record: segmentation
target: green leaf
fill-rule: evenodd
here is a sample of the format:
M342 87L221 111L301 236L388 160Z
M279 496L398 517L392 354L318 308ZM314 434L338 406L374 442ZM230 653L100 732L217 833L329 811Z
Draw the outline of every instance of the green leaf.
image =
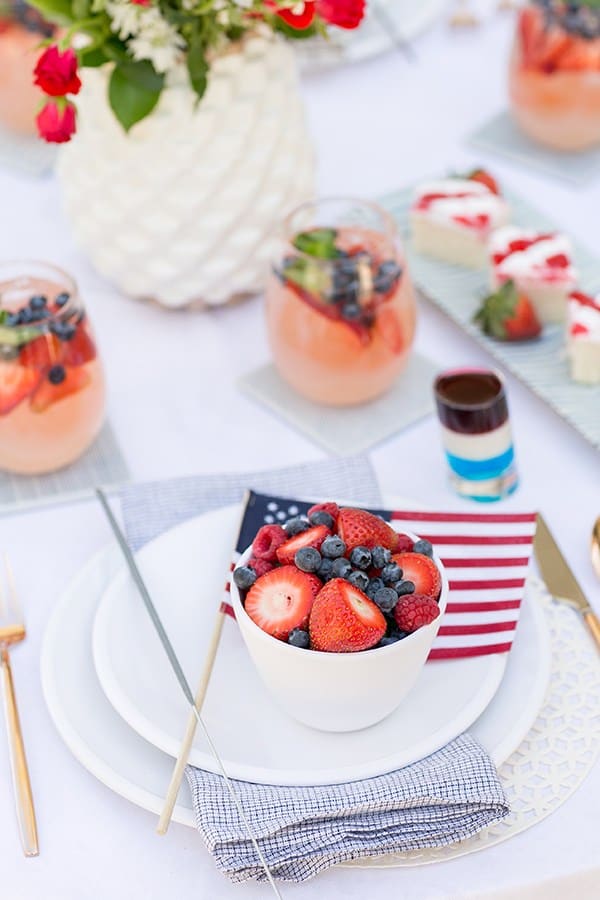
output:
M333 259L341 256L341 252L336 248L335 243L337 236L337 230L328 228L315 228L315 229L297 234L292 244L301 252L320 259Z
M190 40L187 55L187 66L191 85L199 99L203 97L207 86L208 66L205 56L204 47L201 41L197 38Z
M79 60L82 67L98 67L109 61L109 58L103 49L99 47L93 48L92 48L79 51Z
M157 73L149 61L125 62L116 65L109 82L109 99L110 105L118 120L126 131L130 130L132 126L150 114L157 104L164 85L164 76Z
M91 0L72 0L72 9L74 18L80 21L87 18L89 16L91 7Z
M319 32L315 19L306 29L298 29L291 26L278 17L273 17L271 23L275 31L278 31L282 33L288 38L298 40L307 39L316 36Z
M76 18L73 12L71 0L30 0L30 4L43 14L45 18L54 23L62 25L68 25L74 22Z
M320 264L304 258L295 258L287 261L281 274L284 281L291 281L313 296L316 301L325 303L331 287L331 276L327 268Z

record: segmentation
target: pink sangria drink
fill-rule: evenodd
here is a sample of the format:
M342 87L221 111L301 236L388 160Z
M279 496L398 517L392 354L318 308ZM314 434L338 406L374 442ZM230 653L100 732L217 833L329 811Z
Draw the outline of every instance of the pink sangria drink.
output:
M87 449L99 432L104 416L105 394L104 378L92 331L74 282L63 272L43 263L24 262L0 265L0 469L25 474L37 474L51 471L71 463Z
M413 289L400 248L394 223L390 216L376 205L360 201L331 201L303 205L286 220L283 250L273 267L266 294L266 312L269 341L275 364L282 377L303 396L317 403L335 406L359 405L380 395L390 388L406 365L413 342L416 315Z
M558 0L532 0L519 13L515 42L510 67L510 98L513 115L523 132L538 142L555 149L567 151L585 150L600 143L600 8L595 2L562 2Z
M33 135L36 131L35 118L39 108L42 95L33 82L33 70L40 52L40 44L54 33L54 27L45 21L37 11L21 0L0 0L0 125L18 134Z

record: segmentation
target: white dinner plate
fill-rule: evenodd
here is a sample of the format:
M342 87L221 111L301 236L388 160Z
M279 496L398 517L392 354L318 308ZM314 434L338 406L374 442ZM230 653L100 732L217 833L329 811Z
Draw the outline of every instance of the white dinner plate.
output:
M508 656L492 655L426 664L414 688L393 714L366 730L348 733L326 733L303 726L276 705L260 681L235 622L227 618L203 710L204 720L232 778L261 783L305 785L338 783L376 776L422 759L467 729L482 713L500 686ZM116 711L143 739L176 758L189 713L187 703L128 571L123 566L111 582L100 602L93 631L94 664L102 687ZM137 555L139 567L191 686L196 686L200 677L239 523L238 504L194 518L172 529L150 542ZM220 771L199 730L190 754L190 763L210 771Z
M91 650L93 622L99 602L108 584L123 563L120 551L113 545L93 557L71 582L55 608L44 637L41 659L41 675L45 698L51 716L60 735L78 761L100 781L128 801L157 814L161 811L173 764L173 760L137 735L114 710L102 690L93 665ZM538 607L526 601L501 686L484 713L468 730L482 743L498 766L516 749L535 720L546 690L550 668L550 642L543 614ZM194 825L190 793L184 779L174 812L174 820L189 826Z

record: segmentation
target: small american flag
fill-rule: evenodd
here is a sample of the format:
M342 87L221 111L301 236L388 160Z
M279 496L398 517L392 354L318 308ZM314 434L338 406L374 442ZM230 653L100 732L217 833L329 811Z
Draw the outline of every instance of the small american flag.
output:
M536 525L536 513L467 513L369 509L390 523L399 532L410 531L431 542L446 568L450 589L447 607L436 639L429 656L429 660L460 658L508 652L512 646L524 592ZM283 523L290 517L305 513L313 503L249 492L232 563L232 570L242 552L250 545L258 529L264 524ZM225 598L223 610L233 617L233 609Z

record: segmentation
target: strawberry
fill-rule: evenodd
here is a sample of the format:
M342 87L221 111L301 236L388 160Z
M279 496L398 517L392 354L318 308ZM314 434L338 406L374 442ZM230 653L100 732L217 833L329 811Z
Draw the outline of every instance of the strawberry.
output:
M257 533L252 545L252 551L253 557L271 562L276 561L276 552L279 547L288 540L288 536L284 530L280 525L273 524L262 526Z
M439 597L441 589L441 575L434 561L429 557L422 554L409 552L393 555L392 560L398 564L403 572L402 579L412 581L415 586L415 594L429 597L436 602Z
M74 336L63 343L63 352L61 360L65 365L74 366L80 366L93 360L96 356L96 349L95 344L85 327L81 324L78 326Z
M533 6L529 5L520 11L517 28L521 50L521 54L523 63L526 67L535 67L537 64L539 52L543 44L544 36L544 23L542 11Z
M274 563L263 559L252 557L246 565L254 570L258 578L270 571L274 568Z
M291 538L277 548L276 555L279 562L283 565L288 565L294 562L295 555L298 550L305 547L312 547L318 550L326 537L332 532L324 525L317 525Z
M560 63L561 55L572 45L573 40L564 30L559 27L554 27L546 30L539 45L537 57L537 65L546 72L552 73Z
M49 368L61 359L62 348L59 339L50 333L40 335L22 347L19 356L22 365L31 367L42 371Z
M245 609L250 618L264 631L277 639L286 641L291 631L296 628L306 629L314 600L321 587L321 582L316 576L302 572L295 567L286 565L271 570L258 579L248 592L245 603Z
M397 355L401 353L405 347L405 341L403 331L399 319L399 315L396 309L388 303L384 303L377 311L375 321L375 329L381 336L388 347L392 354Z
M337 578L328 582L319 592L314 602L309 619L309 631L312 649L321 651L342 653L366 650L376 645L384 635L387 627L385 617L376 605L361 591L342 578Z
M64 372L64 379L58 383L53 383L48 376L44 377L31 400L31 408L33 412L42 413L56 403L84 389L91 381L89 373L77 368L69 369L62 367ZM62 368L58 366L54 368Z
M394 529L378 517L364 510L349 508L341 508L338 518L338 533L346 545L348 554L357 546L363 546L370 548L380 545L394 552L398 547L398 536Z
M429 624L437 618L440 612L438 604L428 596L416 594L402 596L394 609L393 614L396 623L401 631L411 633L424 626Z
M317 512L326 512L337 522L339 511L339 506L334 502L326 502L313 505L306 514L310 517L311 514Z
M497 195L501 193L496 179L488 172L482 168L476 168L467 175L468 179L482 184L488 188L493 193Z
M578 39L571 39L569 46L566 47L558 57L556 61L556 68L562 71L580 71L595 70L599 67L600 61L600 53L597 42L588 40Z
M8 414L23 400L33 392L40 379L40 373L34 368L21 365L13 361L0 361L0 416Z
M509 280L495 292L484 299L482 305L474 317L474 321L478 323L485 333L499 340L514 341L526 340L538 337L541 332L541 326L531 302L526 295L519 293L513 281Z

